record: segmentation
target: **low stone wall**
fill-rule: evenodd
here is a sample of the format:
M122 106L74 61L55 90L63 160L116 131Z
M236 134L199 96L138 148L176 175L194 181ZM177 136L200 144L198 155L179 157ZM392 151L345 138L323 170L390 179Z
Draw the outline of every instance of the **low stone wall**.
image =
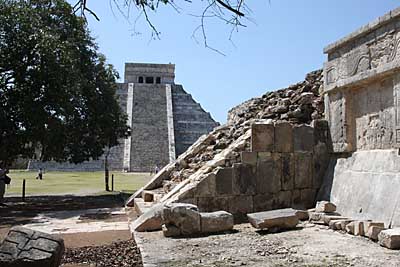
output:
M313 127L305 125L293 126L289 123L285 122L273 124L253 124L251 130L251 152L245 151L241 153L241 161L230 167L219 167L213 171L191 180L177 190L176 194L172 193L163 200L166 202L187 202L197 205L201 211L212 212L210 211L224 210L234 214L236 220L243 220L247 213L290 207L301 208L312 208L315 204L316 194L322 183L322 178L329 161L329 141L327 121L316 121Z

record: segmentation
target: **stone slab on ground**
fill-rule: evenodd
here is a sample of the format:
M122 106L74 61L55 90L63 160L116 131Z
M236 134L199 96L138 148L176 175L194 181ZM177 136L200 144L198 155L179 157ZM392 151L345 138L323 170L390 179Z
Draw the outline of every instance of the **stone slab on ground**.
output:
M163 222L162 218L162 214L164 206L163 204L156 204L140 216L130 224L130 227L132 231L136 231L140 232L147 231L152 231L161 230Z
M233 229L234 225L234 219L233 215L225 211L218 211L216 212L204 213L200 213L201 223L201 232L204 233L215 233L229 231Z
M296 210L289 208L285 209L282 209L262 212L247 214L248 219L252 226L258 229L267 229L271 228L286 229L290 229L295 228L299 221L298 217L296 215Z
M376 267L396 267L400 265L400 254L396 251L388 250L365 238L359 238L326 229L326 226L309 226L305 227L298 230L265 235L254 230L250 224L235 225L234 229L236 233L215 235L195 238L165 238L161 232L135 232L134 237L142 254L144 267L204 267L227 266L233 267L240 266L272 267L277 266L344 266L363 267L367 266Z
M390 249L400 249L400 228L393 228L395 229L390 229L381 231L378 236L378 241L380 245Z
M16 226L16 227L11 228L7 236L0 246L0 266L5 267L58 267L61 262L62 256L64 252L64 243L61 238L38 231L34 231L23 227Z

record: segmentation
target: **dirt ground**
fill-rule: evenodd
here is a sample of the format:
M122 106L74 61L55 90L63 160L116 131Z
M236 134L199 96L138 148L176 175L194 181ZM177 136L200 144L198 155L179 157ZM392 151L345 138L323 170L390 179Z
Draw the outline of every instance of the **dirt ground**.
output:
M242 266L267 267L290 266L314 267L319 266L351 266L360 267L371 266L375 267L388 266L400 266L400 252L383 248L366 238L353 236L328 229L324 226L305 224L295 230L272 234L258 231L247 224L235 225L235 232L229 234L213 235L205 237L193 238L167 239L163 237L161 232L145 233L137 233L136 239L139 246L143 249L142 254L144 264L158 264L155 266L170 267L225 267Z

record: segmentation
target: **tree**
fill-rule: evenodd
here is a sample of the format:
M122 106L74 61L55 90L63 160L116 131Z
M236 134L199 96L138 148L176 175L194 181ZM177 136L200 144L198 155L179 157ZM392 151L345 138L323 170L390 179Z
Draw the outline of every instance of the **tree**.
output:
M73 8L63 0L2 0L0 4L0 164L6 165L19 156L31 158L36 155L39 160L69 161L75 163L98 158L103 154L105 147L112 147L118 144L118 140L128 135L129 129L126 125L126 117L121 110L115 97L117 72L111 65L106 64L106 58L97 52L98 47L89 33L84 20L75 14Z
M210 47L207 40L206 26L206 20L213 19L217 19L231 27L229 39L231 40L233 33L238 31L240 27L246 27L244 20L251 20L249 14L251 14L251 10L247 5L245 0L202 0L203 9L195 16L199 18L199 26L194 29L192 37L197 41L196 35L199 32L203 40L204 46L222 54L220 51ZM175 0L109 0L125 18L129 18L132 8L136 8L137 12L136 11L137 16L135 22L142 16L144 17L152 32L152 37L160 39L160 33L157 29L157 26L153 24L150 18L150 12L156 12L163 4L172 8L179 13L183 10L179 6L179 2L192 3L192 0L173 1ZM101 20L92 9L88 6L96 1L81 0L77 0L73 10L85 19L87 14L94 16L97 20Z

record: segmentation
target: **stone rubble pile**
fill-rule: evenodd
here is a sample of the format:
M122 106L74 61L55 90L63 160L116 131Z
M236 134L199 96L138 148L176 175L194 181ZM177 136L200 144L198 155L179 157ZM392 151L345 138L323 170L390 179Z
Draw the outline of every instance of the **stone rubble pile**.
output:
M175 161L162 169L144 189L154 196L146 196L147 199L157 202L167 199L178 192L185 184L181 182L188 179L199 180L219 167L231 167L236 163L240 162L240 152L250 150L251 125L258 122L268 123L289 122L294 125L303 124L309 124L314 120L324 118L324 108L323 99L320 94L323 84L322 69L308 74L304 81L274 92L269 92L260 97L249 100L229 111L227 124L215 128L210 134L203 136ZM141 189L127 201L127 206L133 206L134 198L139 197L143 193Z
M330 229L345 232L352 235L366 237L373 241L377 241L382 246L391 249L400 249L400 228L386 229L384 223L370 220L359 220L353 219L343 216L336 212L336 207L334 204L327 201L319 201L317 204L315 209L308 210L310 223L321 224L329 226Z

